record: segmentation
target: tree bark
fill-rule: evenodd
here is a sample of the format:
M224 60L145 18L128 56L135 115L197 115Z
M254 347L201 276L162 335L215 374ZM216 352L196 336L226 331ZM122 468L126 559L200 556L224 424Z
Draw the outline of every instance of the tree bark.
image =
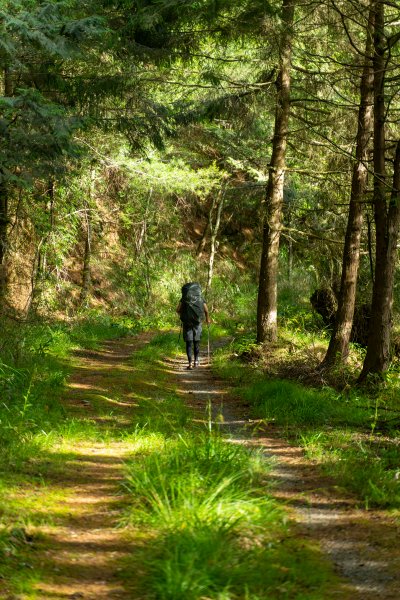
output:
M373 286L374 283L374 270L373 247L373 236L371 218L369 214L367 212L367 233L368 253L369 263L371 282Z
M360 254L360 247L363 217L362 200L367 186L368 176L368 170L366 164L368 156L368 147L372 131L373 121L373 73L370 56L372 43L371 44L371 29L367 34L365 62L360 84L360 102L358 116L358 126L356 142L356 160L353 167L350 201L343 256L340 290L338 298L338 309L336 315L334 327L326 355L321 365L322 368L330 368L347 360L349 352L349 345L353 322L356 297L356 292ZM371 28L373 23L373 14L371 9L369 22Z
M5 259L8 242L8 190L1 171L0 172L0 301L2 306L6 295L7 285L7 277Z
M8 209L8 191L7 184L3 169L0 166L0 304L1 302L0 311L3 308L7 290L7 276L5 260L8 244L8 224L9 220ZM9 69L6 65L3 71L3 88L5 97L9 97L13 95L13 84Z
M269 169L269 177L265 200L263 234L263 244L261 258L259 282L257 314L257 342L262 343L275 341L277 337L277 283L279 247L282 222L283 195L285 172L285 162L290 106L290 87L292 40L292 31L294 15L295 0L283 0L282 13L282 26L279 72L276 85L277 89L275 120L272 154Z
M37 264L33 281L42 278L46 275L47 265L47 259L46 244L54 229L54 223L55 219L54 210L55 184L53 179L49 179L48 186L46 193L47 201L46 200L45 210L48 215L49 223L49 227L47 232L43 236L39 243L37 251ZM44 250L41 249L44 245Z
M385 231L377 232L375 279L373 293L372 308L367 352L358 382L364 381L370 373L381 377L389 367L391 358L390 345L391 340L394 275L397 256L397 244L400 226L400 140L396 146L396 151L394 163L393 186L389 206L386 215Z
M95 178L95 170L93 167L90 172L89 197L89 201L85 199L85 242L83 260L82 279L81 298L81 302L85 302L90 292L91 286L91 264L92 242L92 228L91 207L91 203Z
M293 269L293 239L292 235L290 231L292 223L292 213L291 208L289 208L288 213L287 221L289 230L288 241L288 281L290 285L292 281Z
M83 262L82 278L81 301L85 301L90 291L91 283L91 256L92 234L92 228L90 210L86 203L85 220L86 229L85 234L85 242Z
M397 242L400 220L400 142L397 142L394 162L393 183L392 191L388 208L386 199L385 140L385 100L386 42L384 32L384 0L375 0L375 7L374 56L373 60L374 68L374 193L373 198L376 241L375 276L373 291L370 326L367 351L359 381L364 381L368 375L382 376L388 368L390 363L390 348L392 321L392 315L394 272Z

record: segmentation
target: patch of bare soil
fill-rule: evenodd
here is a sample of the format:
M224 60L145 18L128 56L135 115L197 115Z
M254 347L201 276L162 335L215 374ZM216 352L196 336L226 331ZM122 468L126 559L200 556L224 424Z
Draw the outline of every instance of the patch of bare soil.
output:
M226 383L215 379L205 357L200 367L192 371L187 371L183 360L172 361L170 366L174 370L180 393L186 397L188 405L204 417L207 402L211 400L213 417L216 424L228 432L232 441L262 448L266 456L274 460L273 478L275 483L273 495L287 506L290 516L298 523L299 534L317 541L323 551L331 560L337 573L345 581L346 597L356 600L400 600L400 552L398 544L400 529L398 523L383 511L368 511L358 508L356 499L343 493L332 480L321 475L317 466L306 460L301 449L290 445L279 436L279 432L272 426L260 432L260 424L248 419L249 407L229 390Z

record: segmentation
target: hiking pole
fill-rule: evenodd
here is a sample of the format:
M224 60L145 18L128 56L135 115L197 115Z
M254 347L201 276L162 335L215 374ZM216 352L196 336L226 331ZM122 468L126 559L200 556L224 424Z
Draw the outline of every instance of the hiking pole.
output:
M208 365L210 365L210 333L209 326L207 327L208 335Z

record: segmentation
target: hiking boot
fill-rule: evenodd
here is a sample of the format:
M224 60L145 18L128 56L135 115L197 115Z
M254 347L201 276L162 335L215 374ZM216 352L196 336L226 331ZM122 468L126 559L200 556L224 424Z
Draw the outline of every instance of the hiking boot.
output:
M196 367L194 368L199 367L199 360L195 360L194 363L194 367Z
M192 370L193 368L192 363L189 363L187 367L185 368L188 370Z

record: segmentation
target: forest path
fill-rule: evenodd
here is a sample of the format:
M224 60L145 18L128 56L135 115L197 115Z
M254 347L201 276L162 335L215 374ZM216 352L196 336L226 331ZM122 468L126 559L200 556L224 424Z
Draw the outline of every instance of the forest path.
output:
M49 489L62 490L63 498L60 505L55 505L46 526L38 526L35 535L33 566L38 575L34 588L34 594L10 596L10 600L33 598L44 600L136 600L137 596L125 588L121 580L121 565L134 550L134 542L123 528L117 527L126 500L121 494L120 484L123 477L123 462L132 451L132 443L116 435L129 426L134 403L131 375L135 369L134 352L151 339L151 333L104 343L100 350L76 353L77 362L64 398L69 415L93 424L97 432L103 428L112 432L103 439L89 429L72 448L68 440L48 454L45 484ZM211 402L214 425L227 433L232 442L262 448L266 455L277 461L273 473L276 483L273 495L288 508L290 517L298 523L299 536L316 540L334 564L337 572L345 581L344 591L338 591L338 597L354 600L392 600L400 598L400 556L398 546L398 527L383 512L359 510L354 499L342 495L331 480L321 476L315 466L304 458L301 449L291 446L281 439L272 426L261 431L259 422L249 420L249 406L237 399L228 385L215 377L203 356L200 368L187 372L184 359L180 356L165 361L163 367L170 383L194 410L194 418L204 420L207 403ZM143 386L151 384L151 374L143 372ZM53 465L57 452L64 457L62 462Z
M302 449L286 443L273 425L265 426L263 432L259 422L249 419L249 406L234 395L225 382L215 377L207 363L207 357L203 355L200 369L186 372L184 360L171 361L170 367L175 373L179 391L194 410L202 412L209 401L212 406L212 413L216 426L227 433L233 442L261 448L269 458L273 458L275 465L272 473L276 484L272 494L279 502L287 506L291 518L298 524L299 535L315 540L334 565L336 573L344 579L349 596L353 600L400 600L400 552L398 544L400 530L399 523L384 511L359 509L356 498L341 493L332 479L323 476L315 465L304 457Z

